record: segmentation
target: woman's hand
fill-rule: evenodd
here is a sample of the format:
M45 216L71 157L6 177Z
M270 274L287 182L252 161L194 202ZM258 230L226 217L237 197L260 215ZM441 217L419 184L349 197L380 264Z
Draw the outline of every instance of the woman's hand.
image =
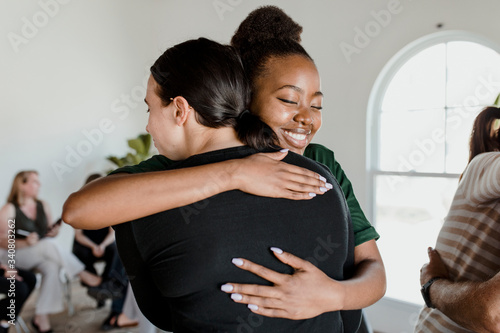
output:
M249 309L255 313L269 317L277 317L297 320L315 317L325 312L343 309L343 301L345 297L345 291L342 284L332 279L311 263L279 249L271 248L279 260L295 269L292 275L279 273L244 259L233 259L233 263L240 268L253 273L273 283L273 286L252 285L248 284L227 283L221 287L222 291L232 294L231 298L238 303L248 304Z
M101 245L96 245L92 247L92 251L93 255L97 258L99 258L103 256L105 252L105 248Z
M47 233L46 232L46 237L56 237L58 235L60 228L60 224L53 224L49 229Z
M26 237L26 241L29 246L32 246L39 242L39 237L37 233L36 232L32 232Z
M299 200L312 199L315 195L323 193L332 188L332 184L327 184L324 177L310 170L280 161L287 155L287 151L283 152L265 153L255 154L236 161L240 164L233 174L238 184L237 188L241 191L256 195L261 196Z

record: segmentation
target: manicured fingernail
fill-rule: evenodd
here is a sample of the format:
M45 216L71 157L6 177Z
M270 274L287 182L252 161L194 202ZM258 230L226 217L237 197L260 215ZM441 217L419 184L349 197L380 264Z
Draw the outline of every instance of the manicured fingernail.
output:
M280 152L285 153L289 151L289 149L281 149Z
M259 309L260 308L256 305L252 304L248 304L248 308L251 310L255 310L254 311Z
M282 254L283 252L283 250L279 248L275 247L271 247L270 249L272 249L270 250L278 254Z
M314 193L310 192L309 195L310 197L314 197L317 195Z
M325 184L326 188L331 189L333 188L333 185L329 183L327 183Z
M328 189L324 187L320 187L320 191L324 192L328 191Z
M320 175L319 178L320 180L326 183L326 178Z
M236 301L241 301L242 299L242 295L237 293L233 293L235 294L231 294L231 298Z
M230 284L225 284L221 286L221 290L225 292L229 292L233 291L234 287Z
M232 261L232 263L238 266L242 266L243 264L243 260L237 258L233 258Z

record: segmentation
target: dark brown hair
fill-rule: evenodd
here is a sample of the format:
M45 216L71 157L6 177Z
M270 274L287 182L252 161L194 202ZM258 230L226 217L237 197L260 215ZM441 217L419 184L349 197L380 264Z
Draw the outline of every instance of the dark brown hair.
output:
M300 44L301 39L302 27L288 16L284 11L277 7L273 6L263 6L251 12L238 28L231 40L231 45L234 46L239 53L243 63L245 70L253 88L256 79L262 75L266 75L268 62L272 58L280 58L292 55L300 55L312 61L314 61Z
M496 120L500 118L500 108L491 106L483 109L475 119L469 141L469 158L468 163L470 163L474 157L482 153L496 151L500 151L500 142L499 129L491 136L491 130Z
M247 112L243 113L248 107L250 95L248 80L237 52L231 46L223 45L205 38L200 38L178 44L168 49L159 57L151 68L151 73L158 86L156 93L161 99L164 106L170 105L172 99L178 96L183 96L196 112L196 120L202 125L213 128L226 127L233 127L237 132L239 139L245 144L257 149L272 148L278 140L272 129L255 116Z

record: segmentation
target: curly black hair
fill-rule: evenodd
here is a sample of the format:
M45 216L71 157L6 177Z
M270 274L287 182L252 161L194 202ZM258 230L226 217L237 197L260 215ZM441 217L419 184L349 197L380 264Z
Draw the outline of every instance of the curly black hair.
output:
M290 17L281 9L275 6L263 6L251 12L240 25L231 40L231 44L239 53L248 77L253 84L256 78L266 73L267 61L273 57L284 57L292 55L300 55L312 60L312 59L300 44L301 39L302 27Z

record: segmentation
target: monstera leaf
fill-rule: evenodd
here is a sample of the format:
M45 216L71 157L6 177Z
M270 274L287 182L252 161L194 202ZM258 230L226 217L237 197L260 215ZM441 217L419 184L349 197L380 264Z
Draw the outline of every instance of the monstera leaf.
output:
M137 138L128 140L128 146L135 151L135 153L129 152L125 157L108 156L107 159L113 163L119 168L125 166L131 165L135 165L148 158L152 155L149 152L151 144L151 136L148 134L140 134Z
M493 104L494 106L499 107L500 107L500 94L499 94L496 99L494 103Z

